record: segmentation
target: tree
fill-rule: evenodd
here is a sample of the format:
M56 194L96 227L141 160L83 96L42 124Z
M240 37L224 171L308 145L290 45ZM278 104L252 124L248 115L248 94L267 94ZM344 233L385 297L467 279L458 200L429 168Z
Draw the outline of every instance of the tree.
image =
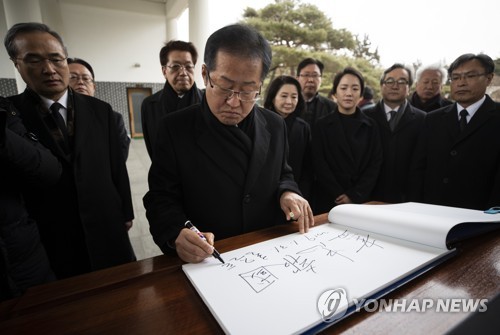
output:
M328 92L332 84L333 74L347 66L356 66L364 75L375 76L371 78L366 78L370 85L377 83L381 71L376 69L379 60L378 49L371 51L371 43L367 35L361 40L345 29L334 29L332 22L327 16L314 5L303 3L298 0L275 0L275 2L259 10L248 7L244 10L242 22L259 30L270 43L273 51L273 63L268 81L272 80L276 74L284 74L295 75L297 64L306 57L312 57L320 59L325 65L321 90L324 95Z

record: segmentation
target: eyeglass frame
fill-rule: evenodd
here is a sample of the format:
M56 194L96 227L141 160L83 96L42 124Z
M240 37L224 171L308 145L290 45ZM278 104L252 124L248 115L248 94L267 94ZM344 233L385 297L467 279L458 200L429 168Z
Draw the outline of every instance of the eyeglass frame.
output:
M81 80L83 83L88 84L93 83L94 81L94 80L91 76L85 75L81 75L83 76L72 74L70 72L70 75L69 80L71 81L76 79L76 82L78 82Z
M466 81L470 80L474 80L481 76L485 76L489 74L489 73L484 72L482 73L471 73L471 71L464 73L457 73L451 74L449 80L450 82L454 82L459 81L463 79ZM455 78L455 79L453 78L454 76Z
M308 79L310 78L314 80L317 79L321 78L322 76L322 74L314 73L310 74L308 73L302 74L303 73L299 74L299 78L300 77Z
M184 65L176 63L174 63L170 65L166 65L167 68L169 69L170 73L177 73L182 71L183 70L187 72L188 73L194 73L195 64L186 64ZM176 69L174 68L179 67Z
M207 68L207 77L210 85L212 89L217 88L223 91L228 93L225 98L226 101L233 98L236 94L236 96L241 102L249 103L247 102L256 102L261 94L262 85L260 86L258 91L236 91L229 89L224 88L218 85L213 83L209 72ZM241 93L246 94L255 93L255 97L251 100L245 100L241 99L240 95Z
M55 57L45 57L35 56L32 61L28 61L24 58L11 58L11 60L15 61L13 60L21 61L27 65L33 68L38 68L42 66L44 62L48 61L49 63L58 68L60 68L64 66L64 62L67 61L68 57L64 57L61 59L59 59Z
M409 80L402 78L397 80L393 78L390 78L383 81L382 82L383 84L387 86L394 86L394 84L397 84L398 87L405 85L409 85Z

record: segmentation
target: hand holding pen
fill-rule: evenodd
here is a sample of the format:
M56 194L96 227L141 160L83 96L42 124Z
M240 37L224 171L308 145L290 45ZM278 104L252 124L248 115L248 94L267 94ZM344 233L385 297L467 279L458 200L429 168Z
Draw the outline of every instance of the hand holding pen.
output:
M177 251L180 258L188 262L198 262L204 259L205 257L199 255L199 251L200 247L197 247L200 245L199 241L204 241L202 250L207 253L206 249L207 244L211 249L208 253L211 254L221 262L224 263L224 262L217 250L210 244L205 236L188 220L184 226L197 234L197 240L193 240L189 241L189 237L185 236L182 240L186 240L188 242L195 242L193 243L189 243L187 247L183 242L176 242L177 247L178 245ZM185 234L181 233L178 238L178 240ZM197 245L194 249L192 246L193 244Z

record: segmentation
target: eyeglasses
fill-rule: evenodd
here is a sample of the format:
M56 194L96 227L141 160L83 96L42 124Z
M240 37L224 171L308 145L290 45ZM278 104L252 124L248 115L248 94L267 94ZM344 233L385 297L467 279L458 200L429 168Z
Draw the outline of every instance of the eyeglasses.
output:
M451 75L450 80L451 82L462 80L460 79L465 79L466 81L470 81L474 80L479 77L485 75L487 75L487 73L483 73L477 74L478 73L473 73L467 72L469 73L455 73Z
M310 73L305 73L303 74L299 74L300 77L308 79L310 78L315 80L316 79L320 78L321 76L321 74L316 73L308 74Z
M193 73L194 71L194 65L190 64L183 65L174 63L174 64L169 65L167 66L169 69L170 73L176 73L182 71L180 70L185 70L186 72Z
M81 80L83 83L88 84L92 83L93 81L93 80L90 76L86 75L79 76L77 75L71 74L69 80L74 82L78 82Z
M210 85L213 90L212 92L217 96L223 97L227 100L231 99L235 95L242 102L253 102L257 101L259 96L261 93L261 86L258 91L242 91L238 92L230 89L223 88L218 85L214 84L211 79L209 72L207 70L207 75Z
M387 86L392 86L395 84L397 84L399 86L408 85L409 83L409 81L405 79L400 79L396 80L392 78L390 78L382 82Z
M39 56L34 57L30 56L31 57L21 58L15 58L16 60L21 61L27 65L28 66L34 68L38 68L42 67L46 60L54 66L59 68L65 66L67 58L55 56L56 57L51 57L47 58L43 57L37 57Z

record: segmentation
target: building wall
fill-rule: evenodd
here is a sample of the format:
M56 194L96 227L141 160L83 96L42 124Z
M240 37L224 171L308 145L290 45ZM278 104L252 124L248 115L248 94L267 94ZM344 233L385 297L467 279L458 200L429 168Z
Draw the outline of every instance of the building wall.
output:
M91 5L87 6L69 1L56 1L46 1L51 8L43 8L42 12L60 11L61 15L44 16L44 22L59 33L62 37L68 49L69 56L81 58L89 62L94 69L97 84L96 97L111 104L114 110L122 114L128 131L130 132L129 114L126 87L150 87L154 93L163 88L165 80L162 74L158 56L160 49L166 41L166 25L164 4L143 3L150 8L132 8L123 6L124 10L119 10ZM19 94L15 77L16 71L3 46L0 51L0 96L7 96ZM0 1L0 33L3 37L8 30L3 3ZM19 91L25 89L23 84ZM53 18L61 18L60 22Z

